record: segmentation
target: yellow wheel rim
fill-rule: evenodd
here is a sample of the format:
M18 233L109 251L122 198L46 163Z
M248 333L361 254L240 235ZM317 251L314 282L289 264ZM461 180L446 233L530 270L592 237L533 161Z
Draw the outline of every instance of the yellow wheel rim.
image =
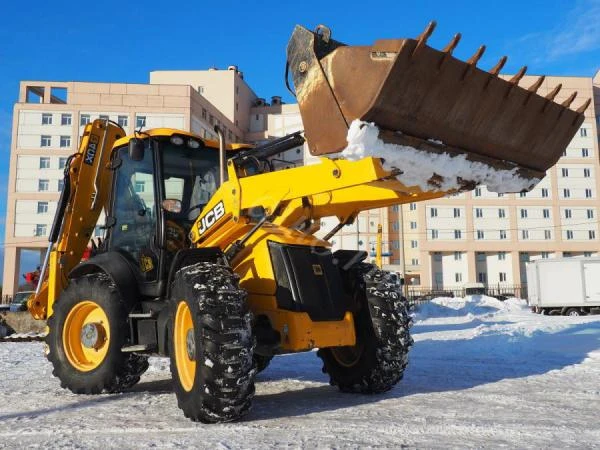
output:
M354 367L359 361L363 353L364 349L364 345L357 343L357 345L351 346L335 347L331 348L331 353L334 358L341 366L349 368Z
M185 301L180 301L177 307L174 321L173 340L176 366L179 380L183 388L189 393L193 388L196 371L195 351L194 328L190 309Z
M110 346L110 324L107 316L103 309L96 303L92 301L82 301L72 308L66 318L62 333L63 347L67 358L73 367L80 371L85 372L93 370L100 366L104 360Z

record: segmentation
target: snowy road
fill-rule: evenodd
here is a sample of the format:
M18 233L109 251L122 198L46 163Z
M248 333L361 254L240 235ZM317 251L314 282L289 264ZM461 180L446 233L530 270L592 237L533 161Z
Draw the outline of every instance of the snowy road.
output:
M171 391L167 359L154 358L150 370L132 391L121 395L77 396L61 389L42 353L42 345L38 343L0 343L0 447L14 448L33 447L137 448L155 446L159 448L186 447L228 448L251 447L360 447L364 446L438 448L458 447L565 448L587 448L600 446L600 317L548 317L532 314L513 300L504 304L491 300L446 303L442 299L421 309L412 330L415 342L405 379L392 391L380 396L356 396L339 393L328 384L315 353L277 357L266 371L258 376L254 410L240 423L217 425L195 424L184 418Z

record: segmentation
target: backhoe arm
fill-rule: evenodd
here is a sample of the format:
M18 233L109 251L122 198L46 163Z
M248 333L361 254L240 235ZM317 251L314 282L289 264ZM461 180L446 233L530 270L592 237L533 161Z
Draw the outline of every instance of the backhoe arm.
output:
M28 308L34 319L45 319L52 314L52 306L68 283L68 274L81 260L83 253L91 239L101 211L106 207L112 182L112 172L109 166L114 142L126 134L122 128L106 120L98 119L85 127L78 151L69 158L65 168L64 186L59 201L49 238L49 244L36 293L28 301Z

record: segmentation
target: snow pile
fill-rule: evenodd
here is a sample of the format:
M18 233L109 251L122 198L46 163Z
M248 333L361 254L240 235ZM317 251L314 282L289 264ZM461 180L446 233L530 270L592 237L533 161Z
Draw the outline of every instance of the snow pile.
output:
M460 179L486 185L489 191L501 193L518 192L525 190L538 183L540 179L527 179L520 177L517 173L517 168L510 170L498 170L486 164L467 160L465 155L453 156L447 153L430 153L407 146L384 143L379 137L379 130L375 124L354 120L349 128L347 137L348 145L341 153L341 157L351 160L357 160L371 156L385 159L384 168L389 171L396 169L401 170L401 174L397 176L398 180L408 187L417 186L424 191L437 190L445 191L461 188ZM435 186L428 182L435 174L443 178L439 186Z
M512 312L517 313L528 309L526 301L520 299L512 298L505 301L500 301L495 298L482 295L472 295L474 296L458 297L454 298L446 297L440 297L432 300L417 307L413 315L414 321L422 321L431 318L439 318L460 317L465 316L469 318L473 318L482 316L489 317L498 312Z

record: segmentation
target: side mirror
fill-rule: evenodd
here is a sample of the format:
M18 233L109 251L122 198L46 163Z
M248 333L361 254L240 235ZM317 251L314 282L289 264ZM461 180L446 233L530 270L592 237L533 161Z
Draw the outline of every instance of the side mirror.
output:
M143 140L138 138L132 138L129 142L128 152L129 158L133 161L142 161L144 158L145 149L145 145Z
M162 207L165 211L178 214L181 213L182 209L182 202L176 199L166 199L162 201Z

